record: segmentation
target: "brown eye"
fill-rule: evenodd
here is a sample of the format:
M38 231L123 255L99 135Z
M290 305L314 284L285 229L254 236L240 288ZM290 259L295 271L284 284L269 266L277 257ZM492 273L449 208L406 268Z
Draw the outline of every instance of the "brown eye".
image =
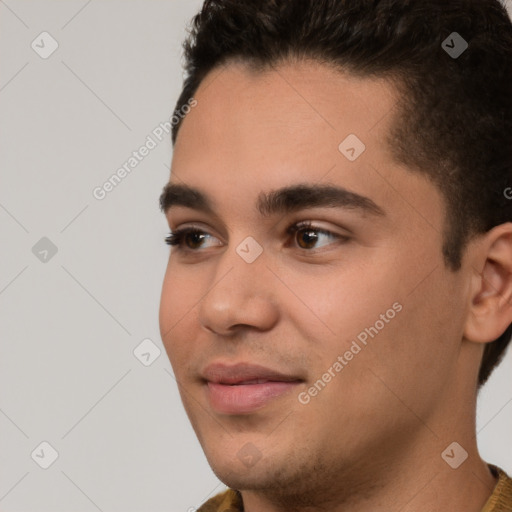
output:
M195 231L191 231L185 234L184 235L184 239L186 246L192 249L196 249L200 247L201 243L205 236L205 234L198 232Z
M212 236L207 233L196 228L184 228L171 233L166 237L165 241L168 245L177 246L179 250L185 250L195 251L200 248L204 238Z
M303 221L290 226L287 232L293 239L301 249L309 250L316 249L315 244L324 237L336 241L348 241L350 237L343 236L313 225L310 221Z
M297 230L295 234L298 235L296 238L300 247L304 249L314 248L310 245L314 245L318 240L318 236L314 229L309 229L303 228L298 230Z

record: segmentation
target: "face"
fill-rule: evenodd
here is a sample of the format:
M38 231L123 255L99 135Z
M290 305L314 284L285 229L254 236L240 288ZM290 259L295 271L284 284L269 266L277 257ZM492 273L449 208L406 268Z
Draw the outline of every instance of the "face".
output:
M420 450L422 437L430 448L433 437L426 425L440 425L461 373L457 365L466 312L464 271L454 274L445 267L441 252L445 210L441 194L426 178L394 162L387 140L397 99L391 84L383 80L359 79L310 61L257 73L240 64L229 64L207 76L194 96L197 101L182 123L173 154L170 184L182 186L166 196L166 215L171 231L194 227L171 251L161 296L160 319L161 335L179 387L183 404L214 473L227 485L242 490L333 489L344 475L348 480L355 469L372 471L407 450ZM249 368L239 374L238 363L264 366L269 372ZM184 192L184 186L195 188L205 199ZM267 382L242 384L258 377ZM220 364L209 373L209 365Z

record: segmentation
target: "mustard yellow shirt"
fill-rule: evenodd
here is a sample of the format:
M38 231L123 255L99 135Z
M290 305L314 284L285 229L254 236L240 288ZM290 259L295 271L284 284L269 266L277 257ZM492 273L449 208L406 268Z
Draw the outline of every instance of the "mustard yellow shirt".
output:
M489 465L493 474L498 477L498 481L491 496L489 498L481 512L512 512L512 479L501 469L493 465ZM203 504L196 512L244 512L242 498L238 490L228 489L213 497Z

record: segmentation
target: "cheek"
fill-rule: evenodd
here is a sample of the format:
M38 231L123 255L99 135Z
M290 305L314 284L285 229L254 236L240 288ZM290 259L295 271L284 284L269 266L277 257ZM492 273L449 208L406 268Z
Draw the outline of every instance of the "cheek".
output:
M159 322L161 338L173 368L180 366L186 362L191 348L194 344L190 338L193 334L192 325L197 314L194 306L202 295L190 285L190 279L173 271L169 264L163 283L160 302L159 317Z
M381 258L378 265L369 261L365 264L341 264L333 268L326 268L324 272L318 272L314 275L290 277L290 287L304 302L309 307L299 304L302 309L295 311L303 313L295 319L306 327L306 319L311 328L320 326L330 338L342 348L344 343L379 321L381 315L389 311L388 317L393 318L398 314L392 304L400 301L401 295L400 280L396 279L397 272L392 261ZM312 314L304 314L309 309ZM299 302L295 297L295 303Z
M201 276L197 268L192 266L179 268L178 264L170 260L164 277L161 294L159 317L161 327L164 326L169 329L174 325L186 318L204 294L202 283L205 283L205 279Z
M352 269L340 268L323 275L309 276L292 284L294 290L316 315L300 313L299 309L295 309L295 320L312 339L318 339L318 345L310 347L316 361L316 372L329 367L338 355L343 355L355 339L362 348L354 358L359 364L350 363L350 367L371 369L391 383L401 385L406 382L417 382L421 388L423 376L428 380L446 379L456 353L456 345L446 341L446 336L455 341L462 326L462 316L457 309L458 298L450 295L449 277L441 265L432 273L433 261L412 268L407 256L389 253Z
M462 315L456 299L449 296L445 271L439 267L415 288L411 286L410 291L399 292L398 299L403 308L370 344L368 366L394 393L410 405L415 404L413 408L418 412L423 409L425 415L432 408L451 377L456 364L462 325Z

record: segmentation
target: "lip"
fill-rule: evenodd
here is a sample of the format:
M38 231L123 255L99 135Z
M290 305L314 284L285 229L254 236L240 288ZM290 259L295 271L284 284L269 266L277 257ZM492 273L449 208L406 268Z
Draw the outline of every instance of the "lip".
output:
M214 363L206 367L202 374L205 384L207 398L211 405L217 412L225 414L246 414L262 408L270 402L286 394L305 380L297 376L283 373L255 364L240 363L233 365L228 365L220 363Z
M257 364L241 363L230 365L218 362L208 365L203 371L201 375L204 380L215 383L226 384L240 384L248 381L257 380L263 380L277 382L288 382L302 380L299 376L290 375Z

